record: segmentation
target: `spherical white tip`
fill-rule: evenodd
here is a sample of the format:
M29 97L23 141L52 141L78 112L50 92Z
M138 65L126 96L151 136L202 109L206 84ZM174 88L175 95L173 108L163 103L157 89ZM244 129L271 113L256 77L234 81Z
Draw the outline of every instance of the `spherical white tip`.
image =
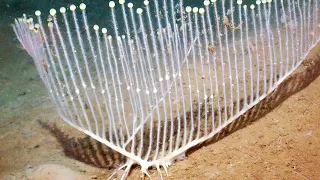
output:
M102 28L102 33L105 34L107 33L107 29L106 28Z
M93 28L96 32L97 31L99 30L99 26L98 25L94 25Z
M116 7L115 6L115 2L114 1L110 1L109 3L109 7L112 8Z
M237 0L237 4L240 5L244 2L241 0Z
M262 0L262 2L264 5L267 1L266 0Z
M119 4L121 4L121 5L125 3L125 0L119 0Z
M38 9L36 12L35 10L35 15L38 16L42 15L41 14L41 13Z
M48 22L48 27L51 28L53 27L53 23L52 22Z
M143 12L142 8L138 8L137 11L137 12L140 16Z
M262 1L258 0L256 2L257 5L260 5L262 3L260 2Z
M108 40L111 40L112 38L112 36L110 34L108 37Z
M54 9L50 9L49 13L50 13L51 16L55 16L56 14L56 10Z
M70 7L71 12L72 11L75 11L76 7L76 6L72 4Z
M243 6L244 10L247 10L247 5L245 5Z
M66 11L66 8L65 7L61 7L60 10L60 11L63 15Z
M148 6L149 5L149 1L147 0L145 0L144 3L145 6Z
M34 28L33 24L32 26L31 24L29 27L29 31L30 29L32 31Z
M199 11L200 14L204 14L205 10L204 8L200 8Z
M215 0L211 0L212 3L215 3L217 1Z
M205 7L206 6L210 5L210 1L209 0L205 0L204 3Z
M125 39L125 35L122 35L122 39Z
M127 7L128 5L128 8L133 8L133 3L128 3Z
M194 7L193 9L193 13L198 13L199 9L200 8Z
M250 7L253 11L254 7L255 9L255 5L252 4Z
M189 13L192 11L192 8L189 6L186 7L186 12Z
M37 29L41 28L40 27L40 25L38 23L33 26Z
M33 22L33 18L29 18L29 20L28 18L26 22L29 24L31 24Z
M81 10L85 10L86 9L86 5L83 3L81 3L79 7Z

